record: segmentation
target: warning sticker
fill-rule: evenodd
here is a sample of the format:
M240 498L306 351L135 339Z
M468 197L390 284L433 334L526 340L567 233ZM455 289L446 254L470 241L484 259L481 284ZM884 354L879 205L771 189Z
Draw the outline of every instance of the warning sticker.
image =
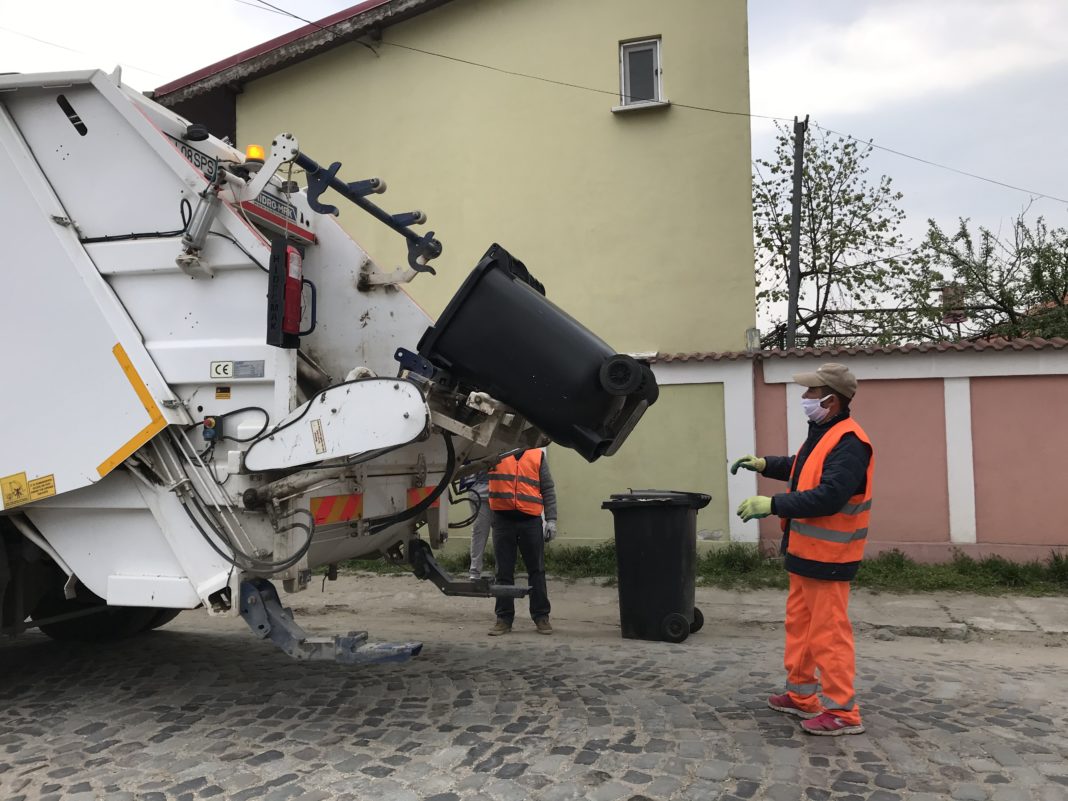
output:
M0 478L0 494L5 509L56 495L54 475L52 474L28 481L24 472Z
M342 523L361 518L363 513L363 494L358 494L314 497L310 498L310 510L314 518L316 525Z
M0 492L2 496L4 508L9 508L31 501L29 486L25 472L0 478Z
M314 419L310 422L315 450L318 455L326 452L326 447L321 420L319 419Z
M407 489L407 499L408 509L422 501L432 493L434 487L417 487ZM430 506L430 508L440 508L440 502L436 499Z
M54 474L48 475L34 479L29 482L30 501L34 501L53 496L56 494Z
M227 400L231 399L231 388L228 386L217 386L215 389L215 400Z

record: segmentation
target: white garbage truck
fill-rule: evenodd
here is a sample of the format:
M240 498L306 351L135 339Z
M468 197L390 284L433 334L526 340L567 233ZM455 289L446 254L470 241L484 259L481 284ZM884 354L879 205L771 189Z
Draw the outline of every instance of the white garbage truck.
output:
M0 630L11 637L33 627L56 639L108 640L158 628L185 609L244 618L251 630L296 658L359 663L406 660L420 651L420 643L374 643L365 632L309 637L283 605L272 580L294 593L308 586L313 570L354 558L380 557L403 564L450 595L520 595L525 589L454 579L433 556L447 534L457 481L508 453L553 442L594 460L617 450L659 392L649 365L615 351L552 303L525 265L495 243L464 281L436 275L432 262L443 250L420 212L389 213L369 199L386 188L379 178L342 179L339 163L318 164L288 132L245 152L123 85L119 73L84 72L0 75L0 323L3 346L0 428ZM407 239L408 265L382 269L336 222L339 206ZM456 281L460 288L437 321L430 320L403 288L411 279Z

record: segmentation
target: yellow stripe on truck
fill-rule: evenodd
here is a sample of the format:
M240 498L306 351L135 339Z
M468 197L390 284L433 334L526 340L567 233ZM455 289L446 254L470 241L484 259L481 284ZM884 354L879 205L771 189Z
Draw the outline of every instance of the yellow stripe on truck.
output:
M117 342L112 351L150 418L150 423L128 441L97 467L99 475L103 477L124 461L164 428L167 424L147 387L137 372L121 344Z

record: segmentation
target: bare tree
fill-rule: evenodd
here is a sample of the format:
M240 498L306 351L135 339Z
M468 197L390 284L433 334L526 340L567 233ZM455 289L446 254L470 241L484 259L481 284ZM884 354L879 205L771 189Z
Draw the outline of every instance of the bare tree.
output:
M824 340L864 340L878 337L884 328L877 315L851 314L855 310L897 305L900 287L897 275L906 244L897 230L905 215L896 205L903 195L893 189L890 177L882 176L874 184L868 180L865 162L873 147L826 132L815 125L805 144L802 192L798 345L813 346ZM753 199L758 309L764 317L782 321L789 269L793 148L790 130L780 125L773 158L754 161Z

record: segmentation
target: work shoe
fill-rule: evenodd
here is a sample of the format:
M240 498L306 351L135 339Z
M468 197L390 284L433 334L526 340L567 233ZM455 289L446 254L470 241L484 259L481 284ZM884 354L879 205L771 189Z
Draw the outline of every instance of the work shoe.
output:
M512 627L511 623L501 619L498 619L492 628L488 632L489 636L500 636L511 632Z
M553 633L553 629L547 617L544 617L534 620L538 634L550 635Z
M827 736L832 736L860 734L866 730L862 724L850 724L829 712L824 712L815 718L804 720L801 724L802 729L809 734Z
M796 704L788 694L785 693L780 695L774 695L768 698L768 706L772 709L781 712L794 715L803 719L814 719L822 713L816 712L809 712L802 709Z

